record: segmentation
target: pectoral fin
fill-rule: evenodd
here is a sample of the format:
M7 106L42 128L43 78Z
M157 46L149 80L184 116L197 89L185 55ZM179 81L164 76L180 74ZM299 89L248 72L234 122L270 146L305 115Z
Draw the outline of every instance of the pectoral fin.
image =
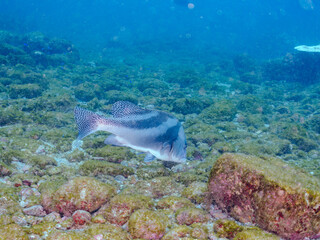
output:
M144 162L150 162L156 159L156 157L150 153L147 153L144 159Z
M117 146L125 146L119 139L117 136L112 134L113 135L109 135L105 140L104 143L108 145Z

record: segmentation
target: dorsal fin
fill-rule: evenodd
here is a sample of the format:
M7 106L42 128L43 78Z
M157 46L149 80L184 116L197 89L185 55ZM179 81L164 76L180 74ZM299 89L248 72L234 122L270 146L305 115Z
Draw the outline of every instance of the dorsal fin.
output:
M114 103L111 110L112 115L117 118L126 116L134 114L140 114L145 113L150 111L148 110L143 109L132 103L127 101L119 101L115 103Z

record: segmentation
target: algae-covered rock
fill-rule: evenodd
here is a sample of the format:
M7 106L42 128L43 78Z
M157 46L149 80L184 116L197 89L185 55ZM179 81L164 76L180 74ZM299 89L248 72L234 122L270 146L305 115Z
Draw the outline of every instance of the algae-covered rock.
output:
M192 98L179 98L174 101L172 105L172 109L174 112L184 114L184 115L194 113L199 113L205 108L209 105L208 104L196 99Z
M86 161L81 165L79 169L81 174L87 176L109 175L115 176L120 175L122 175L126 177L133 174L133 169L129 167L124 166L120 164L112 163L104 161L94 160L89 160L87 161Z
M135 185L131 186L129 186L122 191L123 194L141 194L155 198L160 198L167 195L178 194L184 189L184 186L176 181L170 177L156 177L156 178L149 180L138 181Z
M23 231L22 227L16 224L8 224L10 225L0 226L0 235L1 239L11 240L29 240L28 235Z
M0 177L8 176L12 174L12 168L6 164L0 161Z
M131 240L131 239L128 233L125 232L121 227L115 226L111 224L94 224L85 229L85 233L88 234L93 237L93 236L102 235L103 238L101 239L106 240Z
M225 219L221 219L223 220L218 220L214 223L213 227L214 231L219 237L224 238L233 239L239 232L243 231L244 227L239 225L234 221Z
M275 235L264 231L260 229L246 229L236 234L233 240L267 240L280 240L280 237L279 237Z
M210 218L208 214L203 210L199 208L191 207L184 207L186 208L182 208L178 209L175 215L177 222L181 225L185 224L186 225L190 225L194 223L203 223L207 222Z
M10 98L16 99L17 98L33 98L37 97L41 95L43 90L38 84L11 84L9 90L9 94Z
M123 194L119 194L112 198L106 209L102 211L99 211L110 223L118 225L122 225L126 223L133 212L138 209L149 209L153 206L153 202L151 198L143 195L134 194L130 195Z
M84 82L86 83L79 84L75 89L75 97L80 100L85 101L89 101L96 97L102 96L101 95L101 88L96 84L95 84L88 82Z
M91 240L92 238L92 236L81 231L70 231L66 232L58 230L54 230L49 233L46 239L47 240Z
M172 209L170 210L176 211L181 208L188 207L194 207L194 205L189 199L181 197L175 196L167 196L169 197L165 197L159 200L157 204L157 207L161 209Z
M222 100L217 102L216 102L202 111L200 115L201 118L203 118L204 122L210 124L215 123L218 121L230 121L235 117L236 113L236 108L234 104L234 103L229 100Z
M140 167L137 171L137 176L142 179L152 179L156 177L167 176L170 174L170 173L167 168L166 168L162 165L147 165Z
M207 184L203 182L192 182L188 187L183 190L182 195L183 196L195 202L196 203L201 203L204 201L205 195L207 192Z
M180 226L178 226L172 229L168 232L166 233L162 239L163 240L180 240L180 239L184 240L188 239L192 239L194 238L190 238L191 232L192 232L192 228L188 226L182 225Z
M161 213L149 210L144 209L140 209L140 210L135 211L131 216L128 223L129 232L133 238L140 238L153 240L153 239L157 240L162 238L165 233L167 225L169 220L167 216Z
M89 177L77 177L58 187L57 191L49 191L42 195L42 204L46 210L46 211L50 212L54 211L59 212L67 216L71 216L74 211L79 210L85 210L89 212L92 212L96 210L102 205L108 201L115 193L115 188L108 184L99 181L93 178Z
M94 149L94 150L89 153L91 153L93 157L97 157L102 158L106 161L110 162L119 163L123 161L124 160L130 160L130 159L135 157L136 155L129 150L128 148L124 147L116 147L108 145L104 146L105 147Z
M217 160L212 169L208 185L209 193L219 207L230 214L241 222L250 222L255 223L262 228L269 231L274 232L285 238L294 239L302 239L306 237L313 237L318 236L320 227L320 218L318 213L320 204L320 180L276 158L261 158L238 154L224 154Z

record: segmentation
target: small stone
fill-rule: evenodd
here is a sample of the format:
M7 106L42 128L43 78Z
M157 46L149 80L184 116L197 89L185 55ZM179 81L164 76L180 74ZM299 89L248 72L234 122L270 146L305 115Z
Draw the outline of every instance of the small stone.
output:
M72 217L75 223L79 225L83 225L90 222L91 220L91 214L89 212L82 210L78 210L73 213Z
M40 217L46 216L46 213L41 205L37 205L27 208L23 209L23 212L27 215L35 216Z

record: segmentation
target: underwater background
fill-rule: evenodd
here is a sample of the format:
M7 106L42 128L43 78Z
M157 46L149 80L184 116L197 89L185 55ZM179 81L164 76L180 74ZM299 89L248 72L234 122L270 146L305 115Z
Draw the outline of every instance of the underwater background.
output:
M31 239L90 239L101 240L160 239L166 240L217 239L320 239L320 2L316 0L193 0L143 0L139 1L101 0L27 0L0 0L0 240ZM161 161L144 162L145 155L126 147L116 147L103 144L108 132L99 132L84 138L81 144L75 142L78 132L74 116L74 108L78 106L109 117L112 106L116 101L129 101L143 108L158 110L170 113L182 123L187 139L187 163L177 163Z

